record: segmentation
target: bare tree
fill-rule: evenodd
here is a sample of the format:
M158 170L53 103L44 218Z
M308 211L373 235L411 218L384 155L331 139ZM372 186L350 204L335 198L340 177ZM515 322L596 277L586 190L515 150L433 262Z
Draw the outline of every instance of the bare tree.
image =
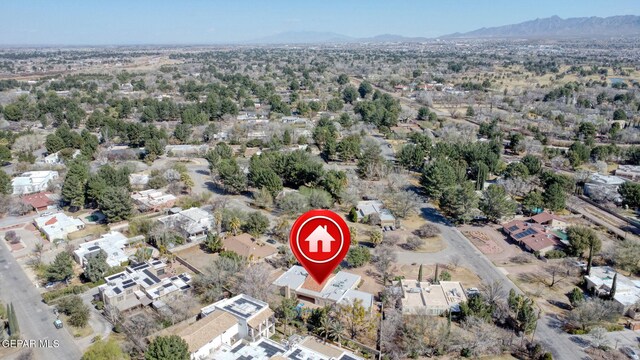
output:
M270 274L273 269L268 265L264 263L259 263L247 267L242 273L239 280L238 288L238 292L246 294L260 300L267 302L270 300L272 295L269 278Z
M385 206L395 215L400 218L405 218L416 213L418 211L419 197L414 192L405 190L403 191L393 191L388 193L385 197Z
M385 245L380 245L376 250L376 254L373 262L376 269L379 273L382 278L383 285L386 285L393 265L397 260L397 256L394 250L391 246Z
M452 255L449 262L451 266L453 269L457 269L460 265L462 261L462 257L458 254L453 254L455 255Z

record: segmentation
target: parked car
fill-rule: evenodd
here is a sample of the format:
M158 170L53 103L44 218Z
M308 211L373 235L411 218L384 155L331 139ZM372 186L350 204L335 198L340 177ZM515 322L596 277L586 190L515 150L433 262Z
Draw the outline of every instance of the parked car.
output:
M63 324L61 320L60 319L56 319L53 323L56 328L59 329L63 328Z
M273 239L268 239L266 242L274 245L278 243Z
M55 214L51 211L46 211L41 213L40 214L41 217L52 215Z
M586 268L587 264L586 262L582 261L576 261L572 264L574 264L574 266L582 268Z
M45 284L45 289L53 288L53 287L57 285L57 282L49 282Z
M621 352L631 359L638 360L640 360L640 355L639 351L630 347L626 346L627 347L622 347L620 350Z
M476 288L470 288L466 290L468 296L472 296L479 295L480 293L478 289Z

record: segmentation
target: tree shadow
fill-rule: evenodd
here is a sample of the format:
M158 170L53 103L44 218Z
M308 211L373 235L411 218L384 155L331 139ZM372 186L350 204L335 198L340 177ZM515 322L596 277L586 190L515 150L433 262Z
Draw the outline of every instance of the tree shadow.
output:
M204 183L204 184L208 190L216 194L221 196L223 195L227 195L226 191L212 181L208 181Z
M210 174L211 173L207 170L199 169L195 171L197 173L203 175L209 176Z
M420 209L422 216L429 221L434 223L448 226L452 226L450 222L443 216L439 213L438 213L436 209L428 207L424 207Z
M561 309L566 310L571 310L572 308L570 304L564 302L553 300L547 300L547 302Z

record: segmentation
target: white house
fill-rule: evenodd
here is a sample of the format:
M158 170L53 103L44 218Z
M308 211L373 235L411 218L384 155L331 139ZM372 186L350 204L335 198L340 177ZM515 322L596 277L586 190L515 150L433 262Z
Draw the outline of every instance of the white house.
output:
M220 311L227 312L237 319L239 326L239 333L240 338L246 338L254 341L261 337L269 337L275 333L275 324L274 313L269 307L267 303L244 294L240 294L232 298L224 299L205 307L201 309L201 316L206 317L213 313Z
M331 243L337 240L327 232L327 225L324 226L318 226L304 241L309 242L309 252L315 253L318 252L318 242L322 242L322 248L321 252L331 252Z
M632 280L622 274L617 273L617 278L616 271L610 267L606 266L601 267L592 267L590 274L584 276L587 289L600 296L608 297L613 285L613 280L615 276L616 278L616 288L613 300L624 308L625 314L628 314L631 309L640 301L640 280Z
M159 218L158 221L169 228L174 229L181 233L186 238L190 241L196 241L203 238L213 227L214 223L214 219L212 214L199 208L193 208L183 210L177 213Z
M29 171L31 172L26 172L19 176L12 179L13 195L21 195L35 193L45 191L51 182L59 177L58 171Z
M99 251L103 251L107 254L106 262L111 267L119 266L128 260L128 256L125 252L125 248L131 243L139 240L143 240L144 236L141 236L130 239L125 236L121 233L116 231L113 231L106 234L104 234L98 239L81 244L74 252L75 260L83 267L85 266L89 258L96 255Z
M440 281L438 285L427 282L420 282L416 280L408 279L401 279L395 285L395 290L401 295L402 311L404 315L439 315L447 311L459 311L459 304L468 300L460 282L452 281Z
M242 339L239 335L239 325L237 319L229 313L222 311L216 311L208 316L196 321L187 327L179 331L177 335L184 339L187 344L192 360L208 359L211 352L219 348L224 345L231 347L235 346Z
M331 275L323 284L319 284L309 276L308 272L302 267L298 265L294 265L286 272L273 282L273 285L277 286L282 294L287 297L294 296L303 301L322 306L344 303L349 303L357 300L361 300L363 306L367 309L371 309L373 302L373 295L356 289L362 280L359 275L343 271Z
M44 217L39 217L34 219L35 225L41 232L45 234L46 238L50 241L57 239L66 239L69 234L84 228L85 224L78 218L70 217L63 213L56 213L56 214Z

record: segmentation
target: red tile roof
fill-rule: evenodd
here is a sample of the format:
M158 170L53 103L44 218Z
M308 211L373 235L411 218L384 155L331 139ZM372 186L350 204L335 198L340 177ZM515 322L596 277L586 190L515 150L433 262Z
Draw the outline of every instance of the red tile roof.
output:
M31 206L36 209L44 208L54 203L55 202L48 197L51 193L47 192L42 192L26 195L21 198L22 202Z
M47 221L46 220L45 225L50 225L54 224L58 221L56 217L55 216L53 217Z
M539 251L551 247L560 246L563 244L558 237L552 232L547 230L544 226L534 223L526 223L520 220L515 220L503 225L503 230L510 235L512 239L523 244L533 251Z

